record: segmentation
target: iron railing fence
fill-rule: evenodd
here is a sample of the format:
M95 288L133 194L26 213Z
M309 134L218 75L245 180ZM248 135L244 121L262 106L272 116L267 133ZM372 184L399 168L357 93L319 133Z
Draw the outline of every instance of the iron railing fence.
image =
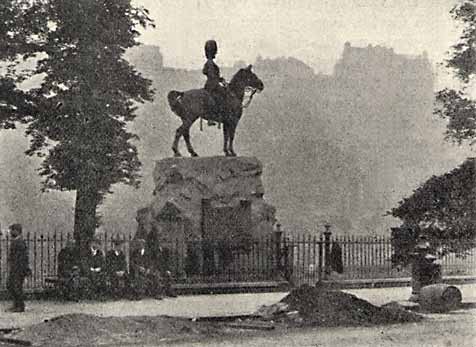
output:
M297 236L288 240L292 262L290 278L295 285L306 283L313 284L322 279L333 280L400 278L411 277L411 266L404 267L394 266L391 261L393 249L390 237L350 235L329 237L326 241L324 237L317 238L308 236ZM442 276L476 276L476 242L473 242L464 254L449 253L437 260L442 266ZM341 251L342 272L338 274L336 267L335 260L332 255L332 249L336 243Z
M180 283L207 283L282 280L287 280L296 285L304 283L313 284L322 279L369 279L411 277L410 270L392 267L391 258L393 251L389 237L350 236L326 238L319 236L283 236L276 234L244 242L226 242L222 240L207 240L186 242L179 240L161 243L160 262L173 273L175 280ZM31 290L44 288L46 278L57 276L58 254L72 236L61 233L52 233L48 235L38 235L31 232L23 236L28 246L30 267L33 275L27 278L25 288ZM449 254L441 259L443 275L476 275L476 248L470 248L465 257ZM124 241L123 247L128 263L134 244L133 235L114 235L106 233L100 237L104 254L112 247L112 240L120 238ZM7 260L10 241L8 237L0 236L0 289L5 289L8 265ZM334 245L339 245L341 251L342 273L335 272L335 258L332 254Z

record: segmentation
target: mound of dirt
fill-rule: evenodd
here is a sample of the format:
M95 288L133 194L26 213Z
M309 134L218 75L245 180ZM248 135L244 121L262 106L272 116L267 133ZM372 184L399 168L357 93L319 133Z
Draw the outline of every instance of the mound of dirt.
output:
M264 319L291 325L343 326L389 324L395 323L414 322L418 321L423 318L419 315L405 310L398 307L391 307L387 308L375 306L370 303L355 296L338 290L331 290L318 287L303 286L294 290L285 297L279 302L273 305L263 307L256 313Z
M208 325L195 323L185 319L162 316L152 317L147 316L127 317L101 317L85 314L69 314L59 316L45 322L27 327L11 337L32 342L34 346L91 346L104 344L109 345L133 343L141 342L145 344L157 344L190 337L214 334L214 328Z
M394 308L386 308L375 306L370 303L351 294L336 290L330 290L317 287L303 286L294 290L280 301L281 306L285 303L287 314L280 315L285 318L292 317L293 321L311 325L328 326L333 326L372 325L411 322L416 322L423 318L419 315L402 309Z
M34 346L50 347L69 346L90 346L105 345L109 346L133 344L152 345L160 345L180 340L199 339L205 336L224 336L240 329L249 329L266 330L275 326L290 327L311 326L360 326L421 321L421 316L397 307L393 308L377 307L355 296L341 291L309 286L304 286L294 290L276 304L264 307L257 312L260 317L252 316L244 322L240 320L231 324L209 321L193 321L183 318L159 316L102 317L86 314L69 314L56 317L45 322L27 327L8 336L16 339L31 341ZM263 320L273 321L263 325Z

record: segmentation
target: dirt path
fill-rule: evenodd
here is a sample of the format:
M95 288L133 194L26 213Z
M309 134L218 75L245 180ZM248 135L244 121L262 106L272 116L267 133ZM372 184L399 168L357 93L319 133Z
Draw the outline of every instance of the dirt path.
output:
M95 345L108 346L156 346L160 345L183 346L276 346L371 346L375 347L414 346L476 346L476 307L476 285L461 286L466 303L473 303L473 307L443 315L429 315L427 319L421 322L382 326L349 328L326 328L300 329L287 327L283 325L270 332L243 330L239 330L235 327L217 330L216 326L189 324L190 320L167 318L162 315L189 317L252 312L263 304L270 304L279 301L286 293L191 296L159 301L153 300L133 301L66 303L42 302L31 302L27 312L23 314L14 314L8 313L0 315L0 325L21 327L25 328L16 333L17 338L24 338L49 347L54 341L59 346L73 345L78 346L87 343L84 347ZM387 289L365 289L352 291L359 297L377 305L393 300L404 299L408 294L410 288L389 288ZM67 343L62 345L57 335L61 335ZM339 308L338 312L347 312L346 308ZM66 317L50 319L68 313ZM27 327L32 324L40 324L38 326ZM69 319L76 323L71 325Z
M476 309L471 310L461 310L447 315L429 315L428 319L418 323L414 323L360 328L319 328L268 332L251 336L249 332L244 332L240 335L224 340L209 340L172 344L168 345L185 347L200 346L213 347L217 346L226 347L238 346L249 347L292 347L296 346L303 347L322 347L326 346L347 347L365 347L369 346L378 347L451 347L476 347Z
M261 305L270 305L282 299L288 293L262 293L258 294L235 294L215 295L181 296L175 299L157 300L149 299L138 301L129 301L125 300L104 302L88 301L79 303L46 301L27 301L27 311L21 314L15 313L9 313L5 311L10 305L10 301L0 301L0 328L22 327L40 323L47 319L70 313L78 313L91 314L103 317L141 316L146 315L150 316L165 315L186 317L209 316L231 314L243 314L255 312ZM412 291L408 286L399 288L382 288L349 290L345 290L377 306L395 300L406 300ZM470 302L476 302L476 283L458 286L463 294L463 301Z

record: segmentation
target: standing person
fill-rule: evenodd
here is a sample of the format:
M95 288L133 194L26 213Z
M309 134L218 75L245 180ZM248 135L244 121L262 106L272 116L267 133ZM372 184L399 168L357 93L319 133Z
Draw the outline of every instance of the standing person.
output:
M344 272L342 256L342 249L338 242L333 242L332 244L332 248L330 254L330 261L331 269L335 271L339 274L341 274Z
M127 266L126 257L124 253L120 247L124 244L123 240L117 239L112 240L112 249L107 252L106 257L106 272L108 281L108 285L110 292L110 294L116 297L120 296L124 292L127 276Z
M420 234L417 239L412 256L412 276L411 280L412 290L412 294L409 300L412 301L418 301L420 293L422 287L436 283L441 282L441 265L435 262L438 258L433 254L434 250L431 246L429 241L426 235Z
M212 111L220 120L221 114L223 111L223 105L225 101L226 95L226 91L222 84L224 80L220 75L220 70L218 66L214 61L216 57L217 52L217 44L215 40L208 40L205 44L205 55L207 60L203 67L202 72L207 78L204 88L211 96L214 103L212 106ZM208 125L212 126L216 124L216 123L212 121L208 121Z
M8 311L15 312L24 312L25 308L23 286L25 277L31 275L31 271L29 267L28 250L25 242L22 238L22 228L21 224L12 224L9 229L10 229L11 240L9 253L8 256L8 272L7 287L9 294L13 300L13 307Z

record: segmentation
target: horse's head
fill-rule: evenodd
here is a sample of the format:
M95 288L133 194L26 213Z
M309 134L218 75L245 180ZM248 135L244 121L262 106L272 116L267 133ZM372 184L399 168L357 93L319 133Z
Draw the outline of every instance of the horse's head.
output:
M240 69L234 77L233 79L235 79L238 81L245 87L251 88L256 90L260 92L264 89L264 85L263 83L252 70L252 65L249 65L248 67Z

